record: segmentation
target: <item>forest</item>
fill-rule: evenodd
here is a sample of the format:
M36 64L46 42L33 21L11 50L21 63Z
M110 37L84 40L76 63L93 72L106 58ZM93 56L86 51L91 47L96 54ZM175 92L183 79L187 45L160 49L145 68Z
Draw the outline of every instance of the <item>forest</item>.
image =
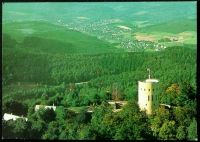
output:
M122 5L115 3L109 4L89 3L80 4L72 3L58 4L45 3L28 5L24 4L4 4L2 32L2 139L14 139L71 140L185 140L197 141L197 103L196 92L197 88L196 75L197 49L196 38L196 21L194 3L168 3L164 6L160 3L126 3ZM151 71L151 78L159 80L152 93L158 97L159 106L153 110L152 115L147 115L145 111L140 110L138 103L138 81L148 80L148 67ZM119 111L115 111L110 102L122 101L127 102ZM4 117L6 113L21 117L14 120L6 120ZM36 110L37 105L54 106L50 109L43 107Z
M154 139L167 140L171 139L188 140L193 140L197 138L196 103L195 91L196 77L195 66L196 58L196 52L192 46L195 45L188 45L177 47L171 47L159 52L128 52L97 54L79 54L55 55L44 53L37 54L33 52L26 52L21 48L7 45L3 47L3 94L3 113L14 113L12 114L27 116L28 120L27 122L23 119L3 121L3 138L42 139L113 139L117 140L134 139ZM140 111L137 104L137 81L147 78L147 73L146 69L150 67L152 71L152 76L159 79L160 83L156 86L155 93L160 95L160 103L165 103L174 106L170 109L160 106L151 117ZM120 112L114 113L106 101L111 99L126 100L130 103ZM55 112L51 109L34 111L34 107L38 104L49 105L54 105L58 107ZM87 106L93 107L94 112L92 114L85 111ZM89 83L81 85L76 85L77 82L85 82ZM73 106L78 113L69 109ZM9 44L16 43L10 41ZM15 60L12 60L14 56Z

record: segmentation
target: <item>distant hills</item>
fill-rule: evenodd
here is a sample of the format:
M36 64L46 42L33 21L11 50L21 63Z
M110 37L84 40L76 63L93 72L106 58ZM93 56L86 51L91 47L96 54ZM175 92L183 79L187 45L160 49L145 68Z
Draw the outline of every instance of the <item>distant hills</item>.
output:
M154 25L144 27L139 30L141 31L145 31L146 33L149 32L162 32L178 34L178 33L186 31L196 31L197 25L196 20L194 19L182 19L178 20L175 20L162 23Z
M51 24L44 22L19 22L15 23L11 23L3 25L3 38L4 36L3 41L5 43L10 43L11 40L15 40L18 48L26 49L30 51L30 50L35 52L54 53L52 54L59 53L89 53L87 54L94 53L99 53L114 52L119 49L117 49L113 47L109 43L100 40L95 37L81 33L76 31L70 30L64 27L57 25Z
M77 17L88 17L90 21L104 20L107 19L117 18L130 23L134 22L136 20L142 21L146 20L153 24L174 20L185 18L196 18L196 8L195 6L196 2L111 2L113 3L105 2L85 2L83 3L79 2L75 3L71 2L64 3L3 3L3 22L24 21L39 21L43 20L47 21L51 23L56 23L60 18L64 23L68 23L71 21L75 22Z
M165 47L186 44L196 44L196 13L195 2L141 2L137 3L135 2L107 3L109 2L101 3L96 2L86 3L88 2L80 3L69 3L7 3L3 4L3 33L10 36L17 41L19 47L25 47L37 52L42 52L57 53L103 53L119 51L123 50L132 52L145 51L159 51ZM174 37L178 39L175 41L169 40Z

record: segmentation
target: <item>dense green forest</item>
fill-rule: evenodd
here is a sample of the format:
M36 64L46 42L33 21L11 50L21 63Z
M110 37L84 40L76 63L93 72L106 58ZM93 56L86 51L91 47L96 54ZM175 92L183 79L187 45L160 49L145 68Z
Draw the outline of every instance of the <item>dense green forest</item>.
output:
M183 47L172 47L160 52L141 52L94 54L93 55L87 54L79 55L73 54L65 55L39 54L24 52L24 50L16 47L3 47L3 87L3 95L3 113L10 113L27 116L29 122L19 119L15 122L9 121L5 122L5 129L3 126L3 136L10 138L23 138L66 139L161 139L194 139L198 135L194 133L196 128L196 115L195 80L196 74L195 70L196 52L193 48L187 48L195 45L186 45ZM158 78L160 82L155 90L160 96L160 102L176 106L170 110L160 107L153 116L148 117L140 112L136 104L137 100L137 81L147 78L146 68L150 67L153 71L152 76ZM108 94L112 96L116 94L115 89L116 88L121 100L127 100L131 103L120 112L114 114L106 103L109 99ZM75 107L91 106L94 102L97 105L93 114L89 114L83 109L77 115L66 108ZM38 112L34 112L34 108L36 104L53 105L59 106L56 111L44 112L48 110L42 110ZM88 84L78 86L74 84L77 82L83 82L88 80ZM35 84L35 86L28 88L27 82L30 84ZM12 85L18 88L9 91ZM128 135L127 131L132 131ZM12 60L14 56L15 60Z
M180 5L168 4L166 3L165 7L154 4L136 3L133 5L125 2L123 6L114 3L111 5L102 4L95 8L96 3L92 3L86 7L80 4L56 4L52 7L49 3L24 7L27 4L4 6L3 29L2 38L3 44L2 49L2 139L30 139L73 140L197 140L197 125L196 72L196 59L197 53L195 29L196 20L193 7L185 2ZM152 115L148 115L139 109L138 102L138 81L144 80L148 78L147 68L151 68L151 78L155 78L160 81L154 87L154 94L159 98L159 104L166 104L171 106L161 105L154 109ZM123 106L121 111L115 112L112 106L107 102L112 101L127 101L127 104ZM3 115L6 113L26 117L28 120L21 118L14 120L3 120ZM56 106L56 110L40 108L37 112L35 109L35 105L41 105ZM188 13L185 13L183 7L190 9ZM102 10L100 13L92 12L95 10ZM136 37L143 39L140 42ZM78 5L80 11L76 11ZM73 12L70 16L70 8ZM164 48L156 48L161 45ZM103 13L104 9L108 14ZM170 11L165 13L160 11ZM148 10L150 14L145 14ZM133 22L130 18L135 18Z

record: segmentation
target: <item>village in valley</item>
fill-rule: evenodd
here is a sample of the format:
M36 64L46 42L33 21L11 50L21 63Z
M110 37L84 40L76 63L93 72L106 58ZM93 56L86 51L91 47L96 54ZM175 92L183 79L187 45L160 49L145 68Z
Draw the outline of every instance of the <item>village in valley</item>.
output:
M168 140L198 141L197 127L196 68L197 45L196 16L196 2L146 2L92 3L39 3L3 3L2 36L2 139L20 139L27 140L31 139L54 140Z

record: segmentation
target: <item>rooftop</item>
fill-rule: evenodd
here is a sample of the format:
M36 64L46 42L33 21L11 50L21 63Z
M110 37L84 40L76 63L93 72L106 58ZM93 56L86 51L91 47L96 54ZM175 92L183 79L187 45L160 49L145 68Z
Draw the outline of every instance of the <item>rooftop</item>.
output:
M149 83L158 83L160 81L156 79L147 79L143 81L140 82Z
M49 109L53 109L55 112L56 108L56 105L55 107L53 103L53 106L40 105L36 105L35 107L35 111L39 110L40 108Z
M160 82L156 79L146 79L145 82L151 82L155 83Z
M15 115L14 115L11 113L12 114L4 113L3 120L7 121L12 119L13 120L15 121L16 119L21 118L25 119L26 121L29 120L25 117L21 116L22 117Z

